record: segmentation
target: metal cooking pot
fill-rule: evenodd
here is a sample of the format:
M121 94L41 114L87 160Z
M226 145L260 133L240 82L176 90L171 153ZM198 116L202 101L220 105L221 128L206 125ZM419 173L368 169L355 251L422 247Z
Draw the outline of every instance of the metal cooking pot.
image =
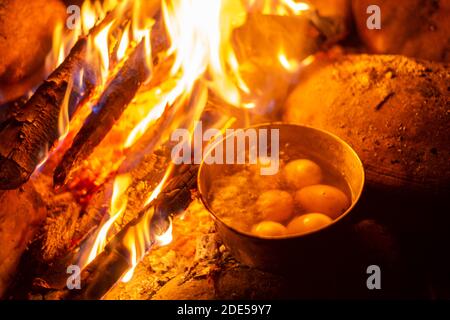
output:
M208 164L204 162L200 165L198 176L198 187L201 200L213 218L219 235L234 257L241 262L250 266L269 271L278 272L301 268L314 269L319 265L328 265L337 259L342 259L346 250L350 250L349 242L345 240L351 214L354 210L363 190L364 182L364 171L362 163L355 151L345 142L338 137L325 131L306 126L281 123L256 125L250 128L259 129L279 129L279 150L293 155L297 150L304 150L334 167L337 171L341 173L347 182L351 191L351 206L338 218L331 224L323 229L305 234L271 238L263 238L236 229L224 223L211 207L208 196L211 188L212 182L226 171L224 166L232 166L232 164ZM227 137L224 137L222 141L224 146Z

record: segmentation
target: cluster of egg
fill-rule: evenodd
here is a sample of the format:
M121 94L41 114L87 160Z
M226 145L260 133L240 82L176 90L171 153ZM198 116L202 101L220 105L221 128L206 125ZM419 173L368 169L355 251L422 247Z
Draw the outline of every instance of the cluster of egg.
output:
M290 162L283 168L282 173L285 183L293 192L277 189L270 190L265 192L260 195L256 203L256 208L262 219L262 221L252 227L252 233L256 235L265 237L280 236L305 233L321 229L329 224L347 210L350 205L350 201L345 193L335 187L321 183L323 180L322 168L313 161L306 159L298 159ZM298 215L296 208L300 208L302 213Z

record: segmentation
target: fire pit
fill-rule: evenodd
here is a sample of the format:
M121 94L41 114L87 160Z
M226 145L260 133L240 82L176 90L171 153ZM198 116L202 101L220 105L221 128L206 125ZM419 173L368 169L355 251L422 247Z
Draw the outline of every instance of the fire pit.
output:
M450 231L447 196L450 186L448 84L450 79L446 41L436 45L445 34L448 8L437 1L427 4L399 1L398 8L379 1L354 0L75 0L36 0L29 3L19 0L0 1L0 153L0 297L14 299L186 299L353 297L450 297L449 258L443 255ZM248 156L236 152L230 162L227 143L231 130L236 134L259 129L248 147L243 139ZM383 290L372 290L366 284L367 272L378 266L383 274ZM419 278L413 291L408 280ZM328 286L340 282L341 291Z

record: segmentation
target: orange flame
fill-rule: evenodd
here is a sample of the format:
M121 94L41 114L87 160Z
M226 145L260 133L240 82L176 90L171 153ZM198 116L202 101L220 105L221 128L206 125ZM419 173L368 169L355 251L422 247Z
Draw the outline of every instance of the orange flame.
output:
M127 198L125 192L130 184L131 180L130 175L120 175L122 176L117 176L114 183L110 209L111 214L109 219L105 222L99 230L96 237L95 241L92 247L88 256L87 260L80 263L83 267L93 261L98 254L102 252L106 245L107 244L108 234L113 224L125 211L127 204Z
M76 87L78 91L85 89L83 85L85 70L81 69L78 74L74 74L68 86L65 97L61 105L61 110L58 121L59 138L56 145L40 164L41 168L56 150L65 150L63 146L72 143L70 138L66 144L65 137L73 138L88 116L108 81L114 76L121 66L122 62L126 60L131 50L139 41L144 40L146 52L145 58L149 67L151 63L151 56L150 35L151 27L154 21L148 18L141 21L134 17L132 22L126 15L120 16L125 8L133 6L138 7L139 1L128 0L124 1L117 0L93 1L86 0L83 4L81 11L81 19L74 30L64 30L62 23L57 25L54 31L52 49L46 60L46 69L48 74L64 60L71 49L81 35L87 35L94 26L105 17L108 11L114 9L114 14L107 25L102 28L98 28L92 36L88 38L88 42L86 62L93 68L98 77L97 85L89 100L84 100L76 110L73 119L69 119L69 100L72 89ZM122 23L126 26L119 39L115 39L118 27ZM111 61L111 54L115 45L117 45L116 57Z
M81 10L81 16L79 21L73 30L64 30L63 24L58 24L55 28L53 34L52 51L48 54L46 62L46 70L48 74L61 64L75 43L81 35L87 35L90 29L93 28L97 21L103 19L108 11L117 6L120 1L118 0L105 0L102 6L98 0L93 3L88 0L83 3Z
M170 176L172 172L173 168L173 164L171 163L165 173L161 181L158 185L153 191L145 202L144 206L146 206L152 202L154 200L155 200L162 190L167 180Z
M235 26L231 18L236 14L234 6L225 6L231 2L219 0L178 0L170 1L162 0L162 10L165 24L172 44L166 53L167 58L172 57L174 61L170 70L170 77L157 88L150 91L147 95L152 95L157 102L149 108L147 115L138 123L128 136L125 144L125 148L132 146L162 114L166 107L189 96L193 89L195 83L202 78L206 78L208 88L227 102L236 106L241 106L241 92L248 92L249 90L239 73L239 66L230 41L231 32ZM192 107L199 110L203 110L204 104L200 103ZM240 8L240 14L245 14L245 10Z
M297 61L293 59L289 59L284 52L284 50L280 50L279 54L278 55L278 59L280 63L284 69L290 72L294 72L298 70L299 66L298 62Z
M60 139L64 139L68 133L69 131L69 105L70 95L72 90L73 84L73 78L70 78L69 82L67 86L65 95L61 106L58 121L59 140Z

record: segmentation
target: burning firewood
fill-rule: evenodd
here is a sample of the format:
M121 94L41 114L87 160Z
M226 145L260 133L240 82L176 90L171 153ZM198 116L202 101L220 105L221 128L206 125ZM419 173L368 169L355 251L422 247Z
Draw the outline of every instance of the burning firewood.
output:
M63 158L55 169L54 176L54 186L61 186L67 182L76 169L78 169L81 162L86 159L103 140L136 95L142 84L150 75L151 64L158 64L158 54L168 47L168 39L164 29L163 21L161 17L161 12L151 9L152 14L155 18L155 24L152 26L149 39L144 38L133 48L123 64L107 85L93 109L94 111L89 116L76 136L69 150L66 151ZM159 82L152 77L149 81L148 87L156 86L153 82ZM146 41L150 42L151 49L147 47Z
M0 149L0 188L15 188L27 180L37 165L45 156L46 150L50 149L58 137L57 122L61 104L66 92L70 77L78 70L74 67L81 68L87 39L81 39L67 59L36 92L18 116L6 122L4 128L0 132L0 136L10 142ZM139 71L141 67L125 65L115 81L111 82L111 88L105 91L99 103L100 112L91 116L76 138L72 147L67 153L55 173L55 184L60 185L64 183L72 168L85 159L102 140L136 92L145 75ZM315 22L328 38L341 34L341 30L332 28L322 20L314 16ZM129 64L142 63L136 56L136 60L131 58ZM89 72L85 72L84 79L89 82ZM39 117L34 113L38 109L42 111ZM97 125L97 120L102 120L102 125ZM101 25L107 24L108 19L104 20ZM85 90L84 96L88 95L89 90ZM316 42L313 37L310 42ZM78 100L72 97L71 101ZM119 90L122 94L118 94Z
M5 141L0 146L0 189L12 189L16 188L28 180L38 164L45 158L47 152L53 145L60 135L58 131L58 120L63 102L71 82L73 82L75 75L79 75L83 69L82 83L79 87L75 86L70 90L68 110L74 110L81 98L89 95L91 89L95 83L94 69L86 60L86 56L88 40L100 31L102 27L110 23L113 16L111 12L103 21L93 28L87 37L81 37L61 64L36 91L23 108L2 123L0 130L0 140Z
M104 205L111 200L111 192L113 185L112 181L104 184L91 198L85 209L78 208L68 193L55 196L51 190L48 199L49 215L38 239L34 242L24 260L26 264L35 266L36 274L29 276L42 278L51 288L58 288L65 285L67 263L80 260L74 257L74 253L80 245L85 246L94 234L95 229L102 220L115 214ZM158 184L165 176L171 160L171 151L174 143L169 141L155 147L156 141L160 141L160 135L172 115L171 108L167 109L152 129L147 131L141 139L127 152L127 157L118 171L118 175L127 174L131 179L130 184L123 196L128 199L127 209L122 216L114 222L114 230L119 230L136 217L143 206L149 198L149 193L154 191ZM217 117L222 118L223 114L218 112L211 106L206 113L204 121L210 123L214 123L218 121ZM68 201L61 202L63 195ZM182 184L183 180L176 180ZM183 109L180 113L185 114ZM39 186L43 188L47 186Z
M77 167L81 161L88 157L93 150L103 139L112 127L133 98L138 90L141 84L148 76L145 54L145 43L142 41L135 49L114 78L102 94L99 101L81 129L76 136L71 147L65 154L62 160L54 172L54 185L59 186L64 184L69 176L72 169Z
M101 110L96 113L92 113L76 137L72 146L66 153L62 161L56 169L54 176L54 182L57 187L67 183L72 172L76 170L80 163L88 157L107 134L134 96L140 84L146 76L135 71L146 69L141 57L135 52L129 59L111 84L103 93L100 101L95 108ZM283 39L287 43L297 43L294 56L299 59L303 59L308 55L318 50L321 46L333 43L342 37L345 31L341 24L337 21L321 18L314 15L313 22L306 18L290 20L285 17L269 16L263 20L271 27L281 25L285 27L296 28L303 27L307 29L308 24L323 36L319 39L311 35ZM155 28L152 33L152 43L153 53L158 53L162 47L167 47L166 38L164 32ZM252 15L246 23L246 31L236 33L237 42L245 42L246 36L257 33L258 28ZM149 88L160 84L157 76L156 80L152 78ZM167 62L158 63L157 68L162 69L164 74ZM298 45L307 42L306 48L300 49ZM154 140L152 133L144 134ZM157 19L157 27L161 25L161 20ZM268 47L259 45L261 51ZM260 17L256 22L264 18ZM102 123L101 127L97 123ZM261 85L258 89L262 89Z
M78 41L67 58L23 107L0 111L0 189L18 187L31 176L31 181L14 190L0 190L0 204L8 204L0 214L0 238L6 245L0 256L0 295L12 278L14 269L18 270L8 294L10 298L71 299L129 298L190 299L345 297L355 288L359 298L374 294L366 289L360 273L374 263L383 269L383 297L402 279L423 278L424 273L401 275L422 258L422 265L436 260L444 272L448 270L448 258L440 258L448 240L449 219L435 208L445 197L449 183L448 150L448 66L391 56L347 55L324 67L322 59L337 52L315 54L334 44L349 32L350 0L272 1L214 1L154 0L155 11L144 10L152 1L96 1L92 21L102 20L106 11L99 3L115 6L133 3L133 9L107 16L100 25ZM358 183L343 191L343 201L319 200L336 186L306 186L295 182L305 179L302 159L282 159L280 180L245 179L220 181L226 188L210 193L203 186L219 181L214 170L209 177L197 176L198 166L186 163L193 152L196 164L205 158L206 126L222 135L227 127L246 126L258 119L278 120L282 111L289 122L299 122L332 131L354 146L367 167L367 192L353 208L364 186L364 169L353 151L348 155L357 159L349 167L358 169ZM238 230L236 240L229 241L217 212L222 208L232 221L242 221L254 204L256 213L277 222L285 234L278 239L244 236ZM297 223L311 218L311 212L326 213L318 204L328 203L334 210L353 212L346 220L338 218L342 228L336 238L326 238L326 232L331 230L302 229ZM342 186L354 178L353 170L341 170L332 175L317 161L314 185L343 172ZM307 138L289 125L292 141L280 144L292 152L294 139ZM312 136L306 148L318 147L317 151L335 150ZM58 64L76 41L75 36L58 51ZM211 206L205 198L226 192L232 195ZM178 146L193 146L193 150L183 148L183 165L176 164ZM61 114L71 119L69 131L61 132ZM200 201L190 201L198 179ZM40 222L39 232L18 263ZM147 82L150 56L153 60L152 78ZM185 144L172 141L181 131ZM252 195L242 201L236 196L250 191ZM307 240L323 237L323 246ZM280 109L293 88L286 110ZM71 281L76 279L80 269L80 288ZM277 205L283 191L285 206ZM248 258L260 255L259 264ZM422 199L423 206L416 206L415 198ZM275 269L287 271L279 274L269 274ZM160 9L162 17L155 19L154 13ZM421 232L410 232L414 223ZM239 212L235 201L244 204ZM309 212L295 211L294 205ZM404 198L394 191L405 192Z
M125 240L136 231L133 228L144 223L146 228L150 228L151 236L150 242L143 244L145 250L149 250L155 243L155 236L159 230L167 228L170 217L186 208L192 200L191 191L196 185L196 178L198 166L194 165L183 165L175 169L174 177L170 179L167 185L156 199L140 212L137 218L131 221L111 240L102 253L95 258L83 271L81 275L82 290L70 290L66 289L49 293L46 298L49 299L98 299L104 296L119 279L124 276L125 272L132 267L130 253ZM154 214L149 219L148 212L153 210Z
M19 270L24 270L24 274L20 277L20 282L14 286L11 290L16 293L16 286L28 286L34 284L33 293L41 291L43 287L60 288L66 285L66 272L67 266L78 261L76 254L80 245L84 244L91 236L95 236L95 230L110 211L105 206L111 199L112 182L106 183L94 194L86 208L82 208L78 205L69 192L55 195L50 186L50 177L44 181L35 181L37 190L41 193L47 212L47 217L43 216L41 220L45 220L41 227L33 226L23 227L24 231L30 229L37 231L37 236L28 247L27 251L22 258ZM152 153L147 155L129 172L132 182L126 193L129 200L129 205L123 217L117 221L116 226L119 230L137 217L149 192L154 189L163 176L170 160L170 146L163 145ZM13 276L2 271L0 266L0 278ZM25 271L32 266L34 272ZM9 234L0 234L0 238ZM20 257L22 250L16 257Z
M63 64L56 70L49 77L37 90L23 108L3 123L0 132L2 143L0 147L0 189L13 189L26 182L39 162L46 156L46 152L59 137L58 126L58 119L62 103L65 96L70 79L82 69L88 71L84 65L84 57L86 50L87 39L83 38L79 40ZM90 82L87 71L84 78L88 82ZM71 100L76 101L79 97Z

